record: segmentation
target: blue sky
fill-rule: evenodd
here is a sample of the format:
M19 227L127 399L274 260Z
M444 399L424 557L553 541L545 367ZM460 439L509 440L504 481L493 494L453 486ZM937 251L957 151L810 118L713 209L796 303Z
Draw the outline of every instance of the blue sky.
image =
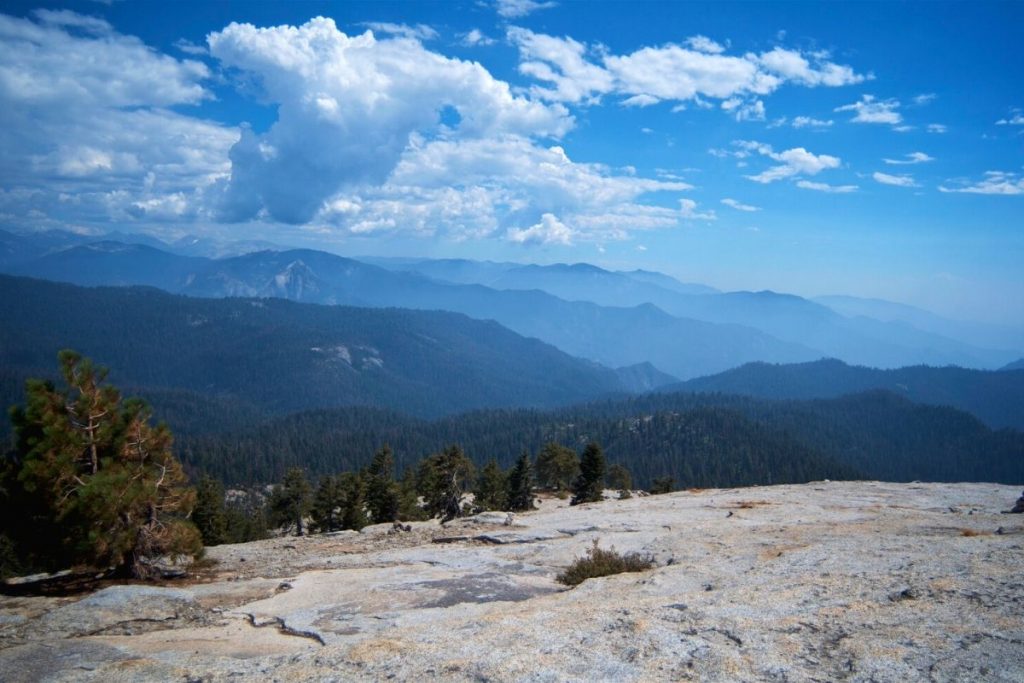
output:
M406 3L6 3L0 33L0 227L19 229L128 230L169 238L191 233L317 247L348 255L452 256L535 262L585 261L613 268L647 268L726 289L771 289L809 295L840 293L892 299L963 317L1020 324L1024 315L1024 3L602 3L506 1Z

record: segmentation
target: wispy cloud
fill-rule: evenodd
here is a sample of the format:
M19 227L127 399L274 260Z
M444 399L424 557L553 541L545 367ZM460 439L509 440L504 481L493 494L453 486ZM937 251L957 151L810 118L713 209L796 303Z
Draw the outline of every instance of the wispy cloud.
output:
M943 134L948 132L948 127L944 124L931 123L933 124L928 124L926 128L927 132L937 134Z
M836 186L823 183L804 180L800 180L796 182L796 186L800 188L805 189L828 193L842 194L856 192L859 188L855 185L842 185Z
M912 165L934 161L934 158L923 152L913 152L905 155L906 158L902 159L894 159L886 158L882 160L887 164L894 165Z
M878 100L872 95L863 95L860 101L835 108L834 112L854 112L855 116L851 120L855 123L899 125L902 121L902 115L897 111L901 105L897 99L891 99L882 101Z
M361 25L366 27L377 33L392 35L424 41L438 38L438 32L433 28L423 24L418 24L414 26L388 22L363 22Z
M475 28L462 35L461 41L463 45L470 46L487 46L496 43L495 39L489 37L483 33L478 29Z
M894 175L878 172L873 172L872 177L876 182L887 185L901 187L918 187L912 176L906 174L900 175Z
M756 212L762 210L758 207L742 203L737 200L730 198L721 199L721 203L736 210L746 212Z
M781 163L757 174L744 177L759 183L766 184L798 175L815 175L824 170L838 168L842 161L837 157L823 154L818 156L801 147L791 149L781 152L775 152L770 145L754 141L736 141L732 144L739 148L730 154L740 159L744 159L754 153L768 157ZM722 151L717 149L713 154Z
M536 11L556 7L558 2L535 0L496 0L495 7L498 14L504 18L517 18L526 16Z
M821 128L830 127L834 124L832 120L823 120L805 116L797 116L792 121L792 127L797 129L804 128Z
M989 195L1024 195L1024 178L1013 172L989 171L984 174L984 178L978 181L972 181L964 179L958 179L946 181L954 185L950 187L939 185L939 191L946 193L965 193Z
M1007 117L1000 119L995 122L996 125L1024 125L1024 112L1017 108L1013 108Z

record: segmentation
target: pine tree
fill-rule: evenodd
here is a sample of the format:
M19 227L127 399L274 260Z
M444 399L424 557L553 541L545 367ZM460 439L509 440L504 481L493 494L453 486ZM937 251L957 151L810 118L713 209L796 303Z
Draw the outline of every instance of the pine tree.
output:
M189 519L196 496L172 450L172 436L165 424L153 425L151 409L139 399L122 400L119 391L105 382L107 371L68 349L58 355L67 390L59 390L51 383L31 379L26 385L27 405L11 410L16 434L16 479L8 476L5 487L15 489L10 499L31 500L16 524L2 530L25 550L26 554L42 565L85 564L100 568L113 567L145 579L158 573L153 561L163 556L199 555L202 548L201 536Z
M534 509L533 483L533 470L528 453L524 451L515 464L508 477L508 493L509 509L513 511L526 511Z
M394 479L394 460L393 453L386 443L381 449L376 452L367 470L366 485L366 503L374 523L392 522L398 518L400 504L398 486Z
M431 516L441 516L442 524L462 515L463 511L461 499L474 472L473 464L458 445L452 445L440 453L433 455L421 462L420 473L418 479L419 493L424 497L427 513Z
M539 485L545 488L556 490L566 490L578 475L580 463L577 454L571 449L553 442L549 442L545 445L537 456L536 471Z
M496 459L491 459L482 469L478 477L476 487L474 491L474 502L477 508L484 510L507 510L507 478L498 464Z
M607 480L610 487L619 491L619 498L623 499L631 497L632 479L630 472L623 464L615 463L608 468Z
M428 518L427 513L420 504L420 497L418 493L416 470L407 466L398 485L398 520L405 521L421 521Z
M203 543L208 546L226 543L228 539L227 530L227 519L223 485L216 479L208 475L202 475L196 487L196 503L192 515L192 520L202 536Z
M367 524L365 509L363 477L355 473L346 472L339 475L323 477L318 486L311 507L312 529L318 532L326 532L347 529L359 530Z
M653 480L649 488L648 492L653 495L668 493L675 489L675 481L673 477L667 474L666 476L658 477Z
M573 485L573 497L571 501L571 506L583 503L601 501L604 487L605 461L602 449L596 442L591 442L585 448L580 461L580 473Z
M297 536L304 536L304 517L309 514L311 505L312 489L306 478L304 471L300 468L291 468L286 473L282 482L274 487L269 502L271 521L287 530L294 528Z

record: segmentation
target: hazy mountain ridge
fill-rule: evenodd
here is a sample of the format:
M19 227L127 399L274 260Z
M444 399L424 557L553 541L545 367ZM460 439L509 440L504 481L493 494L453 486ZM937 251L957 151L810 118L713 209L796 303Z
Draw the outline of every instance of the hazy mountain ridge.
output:
M416 414L435 415L488 406L553 406L623 390L615 371L572 357L540 341L524 338L492 322L477 321L455 313L305 305L276 299L194 299L145 288L86 288L0 275L0 318L15 322L0 329L0 362L8 373L23 368L25 377L54 366L57 350L70 346L111 368L115 384L197 391L211 396L226 395L274 413L308 408L358 404L386 406Z
M106 284L125 284L123 274L137 271L148 284L156 284L150 270L165 272L190 271L186 277L160 280L171 291L194 296L215 297L233 296L290 298L301 302L456 311L481 320L493 319L521 335L536 337L571 354L612 367L628 366L646 362L676 377L687 378L722 370L753 359L789 362L819 358L822 353L795 343L782 342L758 330L738 325L723 325L674 317L649 304L631 307L608 307L586 302L569 302L539 290L498 290L478 285L453 284L410 272L395 272L348 258L314 250L264 251L226 259L199 262L161 252L158 256L140 246L119 253L130 265L115 270L105 263L113 251L79 246L57 254L51 254L14 269L16 273L78 283L98 284L106 271L117 271ZM167 267L167 260L180 259L181 267Z
M614 368L650 362L659 370L686 379L721 371L752 361L799 362L832 356L853 364L890 368L919 364L996 368L1018 356L1019 352L982 348L915 327L911 322L887 314L886 319L843 315L822 303L772 291L723 293L648 271L613 272L588 264L542 266L456 259L366 259L382 266L314 250L261 251L217 260L184 257L143 245L120 252L114 243L80 245L5 268L14 273L85 284L150 284L173 292L212 297L237 296L278 297L305 302L457 311L479 319L492 319L523 335L537 337L567 352ZM888 308L919 310L894 304ZM828 296L825 303L846 299Z
M699 378L660 388L664 392L684 391L700 393L716 392L774 399L804 399L833 398L848 394L879 389L887 390L919 403L953 406L977 416L991 426L1024 429L1024 371L986 371L961 368L916 366L885 370L852 366L835 359L827 359L814 362L786 365L752 363L716 375Z

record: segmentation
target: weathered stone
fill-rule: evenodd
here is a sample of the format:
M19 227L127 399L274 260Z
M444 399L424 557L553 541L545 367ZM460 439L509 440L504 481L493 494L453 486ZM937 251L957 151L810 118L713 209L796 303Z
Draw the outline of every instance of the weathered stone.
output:
M502 681L610 680L803 681L1024 681L1023 585L1018 574L1024 534L999 513L1020 489L988 484L914 484L820 482L810 485L679 493L577 506L544 500L539 511L517 515L515 527L501 528L489 517L443 529L435 523L415 523L410 532L279 539L208 549L216 562L202 581L176 590L125 585L77 601L49 598L0 598L0 678L15 680L206 680L479 680ZM590 580L568 590L553 578L596 540L604 547L654 556L660 565L649 571ZM1005 527L1004 533L963 533L967 514L950 515L950 507L968 512L973 530ZM462 535L464 542L437 544L431 540Z

